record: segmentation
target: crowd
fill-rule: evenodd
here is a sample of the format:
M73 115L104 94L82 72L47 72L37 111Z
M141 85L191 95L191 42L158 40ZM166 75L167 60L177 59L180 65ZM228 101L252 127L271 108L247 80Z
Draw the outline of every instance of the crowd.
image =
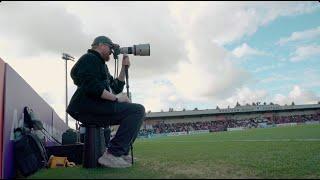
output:
M239 120L235 119L229 119L222 121L215 121L197 122L175 123L170 124L164 123L160 123L152 126L152 129L143 129L139 131L139 136L146 136L154 134L170 133L175 132L186 132L200 130L209 130L210 132L225 131L229 128L235 128L239 127L250 128L257 128L261 122L268 125L288 123L303 123L309 121L320 121L320 114L312 114L310 115L305 115L283 116L276 116L272 118L263 118L259 117Z

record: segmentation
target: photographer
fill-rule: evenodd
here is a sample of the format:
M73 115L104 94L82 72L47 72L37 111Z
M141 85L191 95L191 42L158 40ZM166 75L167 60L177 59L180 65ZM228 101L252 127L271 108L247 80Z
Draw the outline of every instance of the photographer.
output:
M131 103L129 98L125 95L114 95L122 92L125 84L125 70L124 66L126 65L130 66L129 56L124 55L122 61L122 67L118 78L114 79L110 74L106 64L110 59L110 55L112 54L112 50L116 45L108 38L104 36L100 36L95 38L92 44L92 48L87 51L87 53L82 56L73 67L71 71L71 76L75 85L78 87L76 91L72 97L68 106L67 111L73 118L77 119L79 114L86 114L101 115L106 118L104 122L93 122L103 127L109 124L114 125L120 125L115 137L111 140L105 153L99 158L98 162L102 165L107 167L120 168L131 167L131 157L129 154L129 150L130 144L134 142L138 134L141 125L145 116L145 107L139 104Z

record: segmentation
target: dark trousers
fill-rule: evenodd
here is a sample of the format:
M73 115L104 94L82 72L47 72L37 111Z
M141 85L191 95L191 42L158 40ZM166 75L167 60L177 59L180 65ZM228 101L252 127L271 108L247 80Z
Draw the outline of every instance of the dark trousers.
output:
M133 144L137 136L143 121L145 117L145 109L143 105L134 103L114 102L103 100L93 100L82 106L79 110L79 114L90 114L98 117L96 118L90 119L90 123L85 121L81 123L88 124L95 124L101 127L107 127L111 125L120 125L116 133L115 137L111 140L107 146L108 148L108 152L116 156L128 155L129 153L130 145ZM74 116L76 120L77 116ZM68 113L71 115L73 113Z
M130 145L133 144L137 136L145 116L145 109L143 105L132 103L115 103L114 112L107 117L107 119L110 123L110 125L120 125L116 133L114 138L109 142L108 147L108 152L116 156L128 155L129 153Z

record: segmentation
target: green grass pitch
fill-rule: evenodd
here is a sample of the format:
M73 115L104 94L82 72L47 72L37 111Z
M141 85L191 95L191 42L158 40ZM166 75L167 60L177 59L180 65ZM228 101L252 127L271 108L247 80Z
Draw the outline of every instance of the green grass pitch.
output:
M125 169L100 168L92 169L85 169L80 166L71 168L53 169L43 169L28 178L39 178L43 179L50 178L94 179L97 178L101 179L136 178L148 179L171 178L279 178L320 178L320 125L300 125L292 127L284 127L264 129L251 129L243 131L221 132L206 134L191 135L145 139L138 139L134 145L134 151L135 155L138 159L133 167Z

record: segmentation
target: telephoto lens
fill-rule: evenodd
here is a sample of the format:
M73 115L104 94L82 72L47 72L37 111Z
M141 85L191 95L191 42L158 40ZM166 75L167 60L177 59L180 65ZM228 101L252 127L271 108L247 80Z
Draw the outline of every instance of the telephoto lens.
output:
M134 45L131 47L121 47L120 49L120 53L123 54L132 54L136 56L150 56L150 44L140 44L138 45Z

